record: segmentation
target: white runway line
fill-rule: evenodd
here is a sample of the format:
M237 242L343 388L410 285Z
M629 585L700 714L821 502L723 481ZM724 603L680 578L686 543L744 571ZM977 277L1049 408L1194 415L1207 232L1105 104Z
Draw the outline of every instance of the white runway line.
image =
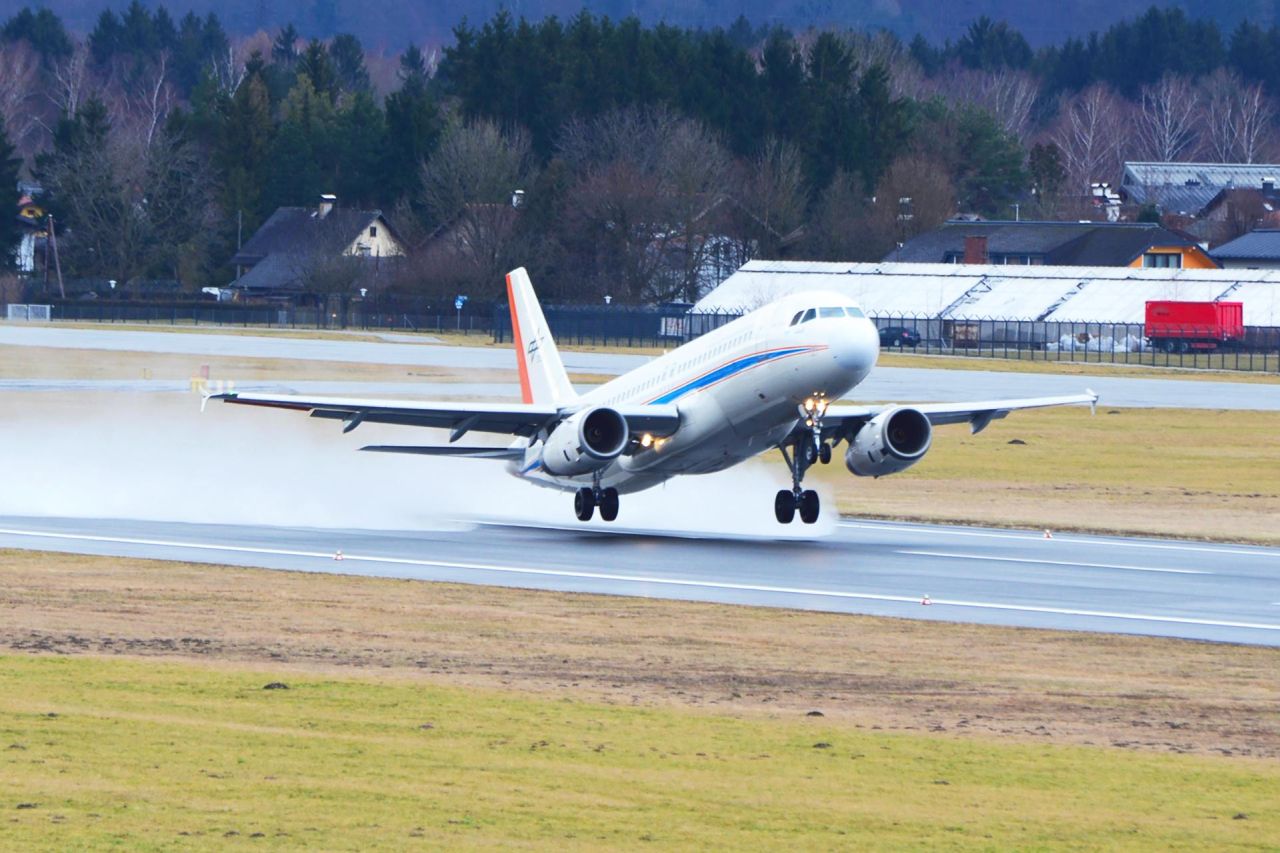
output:
M982 561L1002 562L1104 569L1194 575L1209 575L1213 572L1199 570L1110 564L1047 560L1030 558L1019 558L918 550L897 550L899 554Z
M887 595L796 587L744 584L636 575L598 573L528 567L344 554L342 561L429 567L533 576L558 577L681 587L769 593L919 605L919 596ZM932 605L1098 618L1131 621L1249 629L1280 632L1280 624L1257 623L1051 607L940 599L932 599ZM236 553L306 557L333 561L334 552L304 551L172 541L0 529L0 535L148 546Z
M1073 544L1140 548L1246 556L1280 559L1280 552L1263 545L1251 550L1221 546L1131 541L1115 539L1100 539L1063 535L1056 539L1046 541L1067 542ZM1042 535L1023 533L1004 533L988 531L853 522L842 522L838 525L843 528L900 531L936 535L1008 539L1026 541L1045 541Z

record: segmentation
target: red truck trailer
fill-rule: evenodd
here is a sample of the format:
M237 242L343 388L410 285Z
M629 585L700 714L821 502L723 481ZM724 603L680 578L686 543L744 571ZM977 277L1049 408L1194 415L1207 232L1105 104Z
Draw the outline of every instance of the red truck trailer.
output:
M1146 305L1145 334L1152 347L1170 352L1186 352L1193 349L1210 350L1241 341L1244 337L1243 302L1229 302L1148 301Z

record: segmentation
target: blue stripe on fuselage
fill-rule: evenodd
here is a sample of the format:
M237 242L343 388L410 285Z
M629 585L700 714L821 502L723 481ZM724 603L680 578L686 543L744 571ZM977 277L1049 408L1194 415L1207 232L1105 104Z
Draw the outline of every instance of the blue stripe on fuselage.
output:
M708 387L746 370L767 362L824 348L815 346L786 348L757 353L734 360L670 391L649 401L650 404L664 404L672 402L685 395Z

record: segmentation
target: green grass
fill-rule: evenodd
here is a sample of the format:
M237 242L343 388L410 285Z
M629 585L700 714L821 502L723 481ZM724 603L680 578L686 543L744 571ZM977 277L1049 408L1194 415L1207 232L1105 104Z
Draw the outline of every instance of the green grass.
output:
M568 700L425 685L105 659L0 656L0 846L12 849L205 849L259 842L272 848L387 849L449 845L557 848L637 847L821 849L1098 848L1115 849L1271 849L1280 835L1280 767L1273 763L873 732L812 719L747 720L680 710L605 706ZM289 683L289 690L262 690L276 676Z

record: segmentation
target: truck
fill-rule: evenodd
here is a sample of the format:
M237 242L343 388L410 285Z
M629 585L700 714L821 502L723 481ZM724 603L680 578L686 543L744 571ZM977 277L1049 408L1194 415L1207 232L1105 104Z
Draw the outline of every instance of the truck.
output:
M1151 347L1169 352L1187 352L1193 350L1212 350L1237 344L1244 339L1243 302L1228 302L1172 301L1146 301L1145 334Z

